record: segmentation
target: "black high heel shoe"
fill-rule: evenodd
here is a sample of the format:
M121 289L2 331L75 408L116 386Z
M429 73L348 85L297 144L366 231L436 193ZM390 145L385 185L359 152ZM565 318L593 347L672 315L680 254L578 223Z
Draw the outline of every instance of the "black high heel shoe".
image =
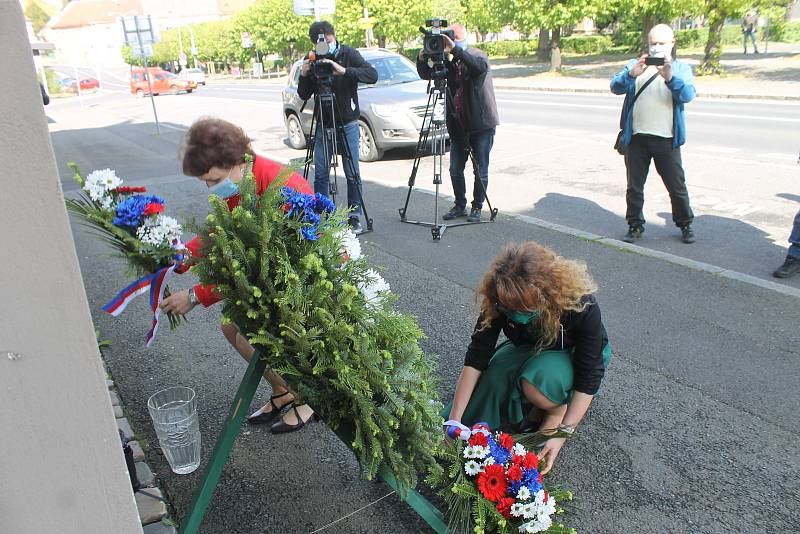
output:
M290 410L293 410L298 423L292 424L288 424L282 419L272 425L270 430L274 434L286 433L296 431L302 429L308 422L321 420L319 416L315 411L307 421L303 421L297 409L297 405L293 402L291 404Z
M257 413L257 415L251 415L246 419L249 424L257 425L260 424L266 424L272 422L279 416L286 406L292 404L291 402L279 407L275 404L274 400L286 396L292 392L287 391L279 395L274 395L270 397L269 403L272 407L271 411L264 413Z

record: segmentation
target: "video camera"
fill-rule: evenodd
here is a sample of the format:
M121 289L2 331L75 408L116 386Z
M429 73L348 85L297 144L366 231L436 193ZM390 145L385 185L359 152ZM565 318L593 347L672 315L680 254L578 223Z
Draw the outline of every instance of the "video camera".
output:
M334 60L335 56L331 51L331 46L326 40L324 34L320 33L317 38L314 50L309 53L309 59L311 63L312 69L318 83L325 85L329 85L333 75L333 69L331 64L319 61L325 59Z
M444 35L455 41L455 32L450 29L444 29L449 25L446 19L433 18L425 21L426 26L432 29L429 30L419 27L420 32L424 34L422 54L432 62L432 77L436 78L446 76L446 71L444 66L445 54L444 50L445 46Z

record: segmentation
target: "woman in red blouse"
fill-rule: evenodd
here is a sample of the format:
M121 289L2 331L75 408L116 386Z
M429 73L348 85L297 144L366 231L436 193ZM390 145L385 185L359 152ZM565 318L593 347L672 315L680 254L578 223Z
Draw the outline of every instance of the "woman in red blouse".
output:
M211 192L226 200L230 210L239 204L238 183L247 172L246 154L254 157L252 171L256 181L257 193L261 194L286 168L278 163L256 155L251 146L251 141L241 128L224 120L213 118L203 118L194 123L185 136L183 150L183 172L188 176L193 176L204 182ZM271 430L274 434L299 430L313 416L313 410L307 405L297 406L284 380L268 367L264 374L272 389L271 401L246 419L252 424L272 423ZM213 287L198 284L190 289L178 292L163 300L161 306L164 311L185 315L198 304L208 307L220 300ZM234 324L221 326L226 338L245 360L249 361L255 350ZM285 185L303 193L313 194L311 187L301 175L293 172L285 181ZM201 257L202 242L196 237L186 244L193 257ZM287 406L291 407L280 420L274 422Z

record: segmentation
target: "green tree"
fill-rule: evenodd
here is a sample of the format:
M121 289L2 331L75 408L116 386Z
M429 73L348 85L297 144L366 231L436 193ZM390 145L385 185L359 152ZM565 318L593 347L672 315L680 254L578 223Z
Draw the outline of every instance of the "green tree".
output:
M476 32L480 42L485 41L487 34L501 31L504 26L512 21L513 17L507 8L510 3L503 0L464 0L465 16L463 23L468 29Z
M42 7L37 0L30 0L27 4L24 11L25 16L31 20L32 26L34 33L38 33L48 23L50 16Z
M249 32L257 50L263 53L272 53L280 55L288 67L294 60L302 57L303 53L311 47L308 38L308 28L313 21L313 17L302 17L294 14L292 0L261 0L254 5L238 14L233 20L233 28L237 35L241 32Z

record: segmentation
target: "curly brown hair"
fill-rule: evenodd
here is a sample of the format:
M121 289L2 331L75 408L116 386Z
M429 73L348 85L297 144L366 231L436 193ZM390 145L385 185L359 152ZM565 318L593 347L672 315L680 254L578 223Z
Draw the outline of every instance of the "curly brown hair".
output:
M537 350L556 343L560 329L560 317L565 310L581 311L591 304L582 298L597 291L597 285L589 274L585 263L562 258L549 249L533 241L508 244L493 261L488 271L484 276L477 290L478 297L482 298L480 306L483 317L482 328L487 328L499 314L498 304L510 310L531 312L537 309L541 314L536 320L540 327L542 335L536 346Z
M198 177L206 174L212 167L231 168L244 162L247 154L254 155L251 145L251 141L242 128L224 120L212 117L203 117L194 122L185 135L181 149L183 174Z

